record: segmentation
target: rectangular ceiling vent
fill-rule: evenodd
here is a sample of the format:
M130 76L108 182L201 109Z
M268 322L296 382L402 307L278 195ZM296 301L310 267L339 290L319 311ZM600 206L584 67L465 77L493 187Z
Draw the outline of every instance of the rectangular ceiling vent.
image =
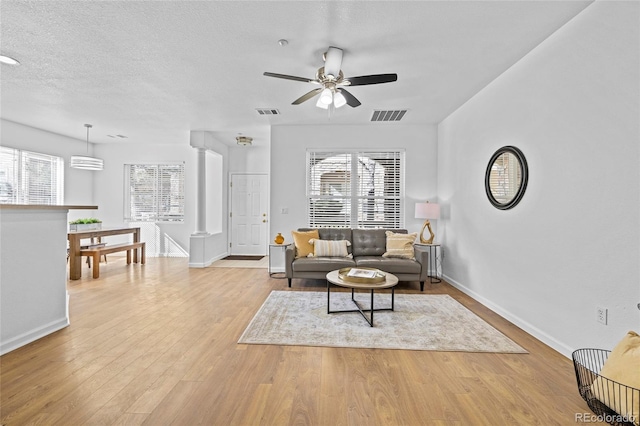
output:
M374 110L371 121L377 122L400 121L403 117L406 114L407 110Z
M278 115L280 114L278 110L277 109L263 108L258 108L256 109L259 115Z

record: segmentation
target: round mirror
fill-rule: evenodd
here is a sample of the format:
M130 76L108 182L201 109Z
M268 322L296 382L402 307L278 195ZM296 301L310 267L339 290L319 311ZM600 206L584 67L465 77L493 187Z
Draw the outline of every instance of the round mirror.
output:
M490 159L486 172L485 179L485 187L486 193L492 205L499 209L504 210L512 208L521 200L526 188L528 179L528 169L526 160L523 154L518 148L511 146L506 146L497 150Z

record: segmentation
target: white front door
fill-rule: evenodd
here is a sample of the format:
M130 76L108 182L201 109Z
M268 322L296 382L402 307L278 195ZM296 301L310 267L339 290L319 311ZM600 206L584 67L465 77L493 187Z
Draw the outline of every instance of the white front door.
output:
M268 176L263 174L231 174L231 208L230 212L231 234L231 241L230 254L235 255L266 255L267 240L268 212Z

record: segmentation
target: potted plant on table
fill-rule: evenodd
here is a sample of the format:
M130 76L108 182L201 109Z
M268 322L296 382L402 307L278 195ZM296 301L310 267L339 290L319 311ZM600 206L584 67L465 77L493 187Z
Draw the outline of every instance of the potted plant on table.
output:
M70 226L70 231L79 231L96 230L101 229L102 225L101 219L93 218L82 218L69 222Z

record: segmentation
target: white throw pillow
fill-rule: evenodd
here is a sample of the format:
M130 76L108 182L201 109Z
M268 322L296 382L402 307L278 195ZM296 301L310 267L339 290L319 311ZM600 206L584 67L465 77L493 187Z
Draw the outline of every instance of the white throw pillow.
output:
M390 231L386 231L386 251L383 255L383 257L415 259L414 249L413 245L417 237L417 233L404 234L400 233L395 233Z
M347 240L330 240L312 239L308 242L313 245L314 251L307 256L310 257L352 257L352 255L348 253L347 247L352 244Z

